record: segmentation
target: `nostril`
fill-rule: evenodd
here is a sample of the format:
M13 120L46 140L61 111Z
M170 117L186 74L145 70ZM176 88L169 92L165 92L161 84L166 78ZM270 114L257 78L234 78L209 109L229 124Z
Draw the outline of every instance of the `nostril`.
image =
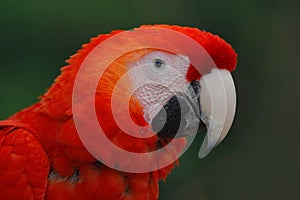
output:
M199 80L193 80L193 82L192 80L190 84L194 91L197 96L200 92L200 84Z

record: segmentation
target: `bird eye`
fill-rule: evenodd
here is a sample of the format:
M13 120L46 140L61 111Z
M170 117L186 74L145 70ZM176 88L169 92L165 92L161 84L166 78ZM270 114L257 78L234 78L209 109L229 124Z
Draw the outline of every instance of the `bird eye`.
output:
M163 61L160 59L154 59L153 62L154 66L158 69L164 66L165 65L164 61Z

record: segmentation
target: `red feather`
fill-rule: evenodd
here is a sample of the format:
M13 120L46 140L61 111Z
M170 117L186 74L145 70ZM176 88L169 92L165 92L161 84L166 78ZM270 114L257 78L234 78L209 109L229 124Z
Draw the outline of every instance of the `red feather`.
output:
M117 171L99 163L86 149L79 138L73 121L72 104L72 91L76 74L87 55L98 45L105 40L123 31L117 30L108 34L100 35L94 38L67 61L68 65L61 69L61 74L45 94L41 96L40 102L17 113L8 120L0 123L0 199L43 199L44 195L48 199L108 199L112 200L117 199L127 200L134 199L149 199L154 200L158 198L158 180L166 177L173 168L175 163L157 171L141 174L133 174ZM87 101L76 104L82 111L89 104L91 100L95 100L99 122L112 142L124 149L136 152L148 152L157 149L157 136L145 139L134 138L122 132L117 126L112 116L110 104L112 92L115 84L126 71L126 61L137 58L152 50L138 50L133 54L125 55L118 59L118 64L114 63L110 66L99 82L99 86L95 98L91 97ZM233 71L236 65L236 54L230 45L217 36L194 28L164 25L155 25L154 27L166 28L178 31L192 38L204 47L213 59L217 67ZM132 119L138 124L144 126L148 125L143 118L143 109L139 102L132 98L129 105ZM187 80L200 79L200 74L191 66L187 75ZM181 149L185 143L185 139L178 139L176 150ZM82 92L90 80L83 84ZM88 121L88 116L80 116ZM169 141L161 141L162 146ZM120 108L120 115L124 112ZM141 26L144 28L149 26Z

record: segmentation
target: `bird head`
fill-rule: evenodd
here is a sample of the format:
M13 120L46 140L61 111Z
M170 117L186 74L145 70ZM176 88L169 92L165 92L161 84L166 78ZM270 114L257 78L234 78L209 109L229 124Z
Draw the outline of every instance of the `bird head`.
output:
M125 150L137 153L152 152L168 144L175 139L175 152L183 150L186 136L195 135L199 129L207 127L207 134L199 153L199 157L204 157L218 144L223 140L230 128L234 118L236 99L234 83L230 73L235 69L237 61L237 55L230 45L216 35L194 28L164 25L156 25L154 26L143 26L132 31L144 30L152 27L175 31L189 38L202 47L209 59L202 59L203 55L198 56L205 63L203 69L199 71L199 66L195 66L195 57L197 60L197 52L187 53L151 47L140 48L131 50L116 57L112 62L108 62L106 56L125 49L136 42L133 38L118 40L119 44L111 46L101 53L100 45L105 45L104 42L124 31L115 31L110 34L99 36L93 39L68 61L70 65L64 68L62 74L51 88L48 93L59 93L58 97L62 97L66 101L59 100L60 108L56 113L50 113L61 119L68 115L74 115L74 109L78 110L77 116L92 128L90 114L94 110L101 128L109 140L117 146ZM77 92L81 98L74 98L74 89L63 90L61 85L62 81L71 88L79 82ZM168 44L168 42L165 38L152 38L155 42ZM93 88L92 82L96 82L95 91L91 92L88 88ZM47 105L47 92L43 99L43 103ZM94 105L91 110L87 109L87 105ZM103 145L96 141L91 141L97 145ZM79 71L83 65L87 67L83 70ZM189 45L182 44L186 49ZM102 71L99 78L99 70ZM72 110L69 104L73 104Z

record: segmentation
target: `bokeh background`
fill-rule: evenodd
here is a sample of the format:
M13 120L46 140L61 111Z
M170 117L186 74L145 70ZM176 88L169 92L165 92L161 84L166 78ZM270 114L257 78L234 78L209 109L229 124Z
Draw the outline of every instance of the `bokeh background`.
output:
M216 0L208 1L188 0L144 1L140 0L126 1L93 0L77 1L42 1L0 0L0 119L4 119L15 112L36 102L38 97L48 88L59 73L59 68L65 65L64 61L92 37L100 33L107 33L114 29L130 29L143 24L166 23L197 27L219 35L232 44L239 55L238 67L233 74L235 80L238 97L238 106L235 120L229 135L224 142L207 157L201 160L197 158L201 138L197 137L192 146L180 160L180 166L175 169L165 182L160 183L161 193L160 200L221 200L248 200L284 199L289 200L300 199L300 132L298 126L300 122L300 86L299 82L300 32L300 1L258 0L230 1Z

